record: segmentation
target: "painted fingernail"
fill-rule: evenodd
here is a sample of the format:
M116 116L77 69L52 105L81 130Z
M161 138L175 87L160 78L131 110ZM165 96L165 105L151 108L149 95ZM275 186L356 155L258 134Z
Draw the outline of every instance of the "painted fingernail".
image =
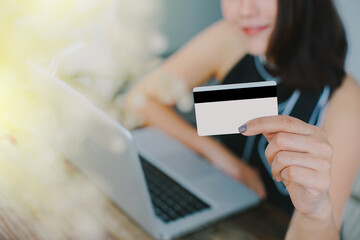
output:
M245 124L241 126L238 128L239 133L244 133L247 129L248 128L247 124Z

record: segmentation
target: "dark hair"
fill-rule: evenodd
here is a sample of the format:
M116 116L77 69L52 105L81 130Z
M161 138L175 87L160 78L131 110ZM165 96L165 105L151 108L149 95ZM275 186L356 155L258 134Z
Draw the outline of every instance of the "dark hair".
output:
M276 26L270 40L266 56L275 65L277 74L281 76L283 84L291 88L306 89L317 89L327 85L338 88L345 76L344 64L347 51L347 43L345 31L342 23L332 0L278 0L278 13Z

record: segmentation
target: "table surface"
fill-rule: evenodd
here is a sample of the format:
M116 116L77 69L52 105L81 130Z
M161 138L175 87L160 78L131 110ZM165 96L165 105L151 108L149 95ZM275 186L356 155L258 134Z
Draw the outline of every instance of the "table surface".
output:
M25 240L99 240L151 240L152 238L134 222L89 179L82 174L72 165L65 161L66 171L67 175L64 177L71 180L69 184L74 185L74 177L83 181L84 185L76 185L75 200L63 188L56 192L56 198L51 200L51 192L50 188L42 189L47 193L36 197L49 203L46 205L52 207L49 209L38 203L34 205L30 204L24 200L24 194L20 194L0 182L0 240L12 240L16 239ZM177 239L180 240L220 240L225 239L230 240L234 239L261 240L265 239L269 240L284 239L285 234L289 223L290 217L265 201L256 206L228 217L192 233ZM70 218L77 216L71 213L77 211L74 209L81 209L80 213L86 215L81 217L81 221L90 222L92 227L99 229L97 226L101 226L101 237L89 238L92 229L87 225L85 229L86 234L78 236L74 232L73 225L76 221ZM78 196L83 196L77 203L64 211L58 205L58 200L62 201L66 198L77 201ZM95 195L89 193L86 189L95 189ZM101 211L91 211L94 208ZM90 200L90 207L86 206ZM20 192L27 192L22 190L20 188ZM54 219L51 214L56 215ZM22 186L24 189L28 186Z
M289 222L289 216L280 211L264 201L260 205L239 213L210 225L193 233L178 239L185 240L226 239L228 240L235 239L265 239L269 240L276 239L283 239ZM0 188L0 240L15 239L43 240L58 239L74 239L70 232L62 232L56 231L56 227L41 222L30 210L26 210L23 205L16 203L10 193ZM151 240L152 238L148 235L128 217L111 201L107 200L105 204L106 210L106 214L109 214L116 223L111 226L106 226L105 233L101 239L107 239L111 240L126 239L132 240L134 239ZM24 210L28 213L24 218ZM21 209L22 214L18 214ZM91 216L96 218L98 216Z

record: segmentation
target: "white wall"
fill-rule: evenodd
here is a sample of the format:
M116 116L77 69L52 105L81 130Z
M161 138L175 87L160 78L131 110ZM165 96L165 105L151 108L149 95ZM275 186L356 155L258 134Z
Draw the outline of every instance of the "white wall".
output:
M360 0L335 0L346 29L349 43L349 47L347 63L346 62L347 71L351 74L356 77L360 84Z
M170 53L182 46L186 42L192 38L195 35L212 23L222 18L220 4L220 0L162 0L164 11L163 19L160 26L163 33L168 37L169 43L168 53Z

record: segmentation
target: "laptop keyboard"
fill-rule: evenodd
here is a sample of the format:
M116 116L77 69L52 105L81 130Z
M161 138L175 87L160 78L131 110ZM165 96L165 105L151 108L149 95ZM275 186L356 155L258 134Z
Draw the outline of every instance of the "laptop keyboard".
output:
M167 223L210 208L210 206L187 190L168 176L145 159L139 155L150 195L153 206L154 206L155 214L166 223Z

